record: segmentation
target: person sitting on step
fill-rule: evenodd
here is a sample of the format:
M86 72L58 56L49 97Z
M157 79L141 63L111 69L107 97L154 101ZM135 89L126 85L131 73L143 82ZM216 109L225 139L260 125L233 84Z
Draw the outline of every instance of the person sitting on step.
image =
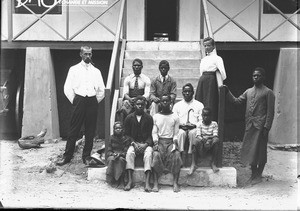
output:
M135 60L134 58L132 65L133 73L127 76L124 81L123 94L123 103L121 107L117 112L117 120L122 122L123 123L127 115L133 112L134 110L134 103L137 96L140 95L144 96L146 100L146 107L149 107L148 102L150 90L151 81L149 77L141 73L143 66L143 61L137 58Z
M171 77L168 73L170 69L169 61L163 60L159 62L159 67L160 75L159 75L151 81L150 94L150 101L152 102L150 108L150 115L152 116L159 111L159 106L160 98L165 94L166 94L170 95L171 99L171 106L170 104L171 108L175 102L176 94L177 90L177 86L176 82L173 77Z
M110 185L123 186L124 186L124 176L126 164L126 153L131 142L131 138L125 135L124 134L123 127L122 123L117 121L114 125L113 130L114 130L113 135L111 135L108 143L107 154L107 161L106 180Z
M196 163L199 157L205 157L210 153L212 157L210 163L210 165L214 173L218 172L219 170L216 165L217 156L218 148L218 140L219 142L218 133L218 126L217 122L213 121L212 120L212 112L210 108L206 107L204 107L202 111L202 121L198 127L196 129L196 139L194 139L194 143L192 145L192 162L189 173L191 175L195 170L197 166Z

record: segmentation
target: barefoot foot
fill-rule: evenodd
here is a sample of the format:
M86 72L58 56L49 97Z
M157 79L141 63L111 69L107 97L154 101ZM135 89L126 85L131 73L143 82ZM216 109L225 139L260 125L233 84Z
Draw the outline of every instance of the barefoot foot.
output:
M188 173L188 175L192 175L195 170L196 170L196 166L192 164Z
M173 186L173 191L176 192L180 192L180 189L177 183L174 183Z
M214 173L218 172L219 170L219 168L214 164L212 164L211 167Z

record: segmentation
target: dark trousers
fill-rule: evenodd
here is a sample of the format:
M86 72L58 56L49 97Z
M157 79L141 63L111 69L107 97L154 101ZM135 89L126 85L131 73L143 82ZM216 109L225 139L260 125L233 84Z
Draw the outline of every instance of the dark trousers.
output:
M78 137L81 127L84 123L85 131L84 130L85 137L85 143L82 156L83 160L90 155L93 145L93 140L95 132L97 117L98 104L97 100L95 96L91 97L83 97L79 95L76 95L73 101L73 111L71 119L70 130L66 145L66 147L64 155L67 159L71 159L73 155L75 148L76 141Z

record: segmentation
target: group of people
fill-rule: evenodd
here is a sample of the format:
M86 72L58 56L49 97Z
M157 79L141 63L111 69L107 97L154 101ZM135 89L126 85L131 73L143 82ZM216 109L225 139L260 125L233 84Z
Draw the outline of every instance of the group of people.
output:
M222 58L216 54L214 40L206 37L204 44L206 55L200 62L200 77L196 91L191 83L185 84L182 88L182 100L176 102L177 85L173 77L169 76L170 65L168 61L162 60L159 64L160 74L152 80L142 73L143 63L141 59L134 59L132 65L133 73L127 76L124 81L123 96L123 102L117 113L117 120L114 125L113 132L108 142L106 159L107 169L107 181L111 184L124 185L124 190L128 191L134 187L133 174L135 167L136 157L141 157L144 165L145 179L145 192L159 192L159 177L164 173L173 173L173 188L174 192L180 191L178 181L181 168L186 164L186 154L191 157L191 166L188 174L192 175L197 167L197 158L211 154L210 166L214 173L218 172L217 157L219 143L217 118L218 114L218 86L216 73L220 74L222 80L226 80L226 74ZM75 144L80 128L84 123L86 140L82 156L83 162L88 164L91 159L89 155L92 149L96 122L97 104L104 98L104 84L100 71L91 64L92 51L91 47L83 46L80 53L82 61L78 64L70 68L64 87L64 92L74 108L71 120L71 127L64 155L57 165L63 165L70 162L74 152ZM261 182L263 169L267 160L267 149L268 133L272 124L274 113L274 93L264 85L265 72L264 68L255 68L252 75L254 86L246 90L242 95L237 98L229 91L228 87L224 85L227 99L234 104L246 104L246 112L245 116L246 128L243 140L241 160L244 164L251 165L252 173L248 183L254 184ZM154 182L153 187L150 186L150 177L152 173ZM126 174L128 179L126 186L123 179Z

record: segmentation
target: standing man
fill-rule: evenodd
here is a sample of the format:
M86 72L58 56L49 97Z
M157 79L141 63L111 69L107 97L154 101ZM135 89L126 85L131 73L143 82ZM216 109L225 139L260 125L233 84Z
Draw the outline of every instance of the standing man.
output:
M159 106L160 98L165 94L166 94L170 95L171 99L171 106L174 104L176 96L177 89L177 85L176 82L173 77L171 77L168 73L170 69L169 61L163 60L159 63L159 68L160 74L151 82L150 93L150 102L151 100L150 115L152 116L159 111Z
M178 145L178 149L180 152L182 157L183 163L186 167L186 154L184 153L186 144L190 144L187 151L191 158L192 152L192 145L195 141L194 140L196 136L196 126L198 126L202 120L201 116L203 107L204 107L202 103L194 99L193 100L194 90L192 84L188 83L183 86L182 90L182 94L184 98L184 99L174 104L173 111L179 118L179 122ZM188 138L190 142L186 143L185 144L186 138ZM188 127L191 125L195 126L192 128Z
M83 123L85 127L85 145L83 150L82 159L84 164L89 164L90 151L92 150L97 118L98 103L104 98L104 90L105 88L102 76L100 70L92 65L92 48L88 46L81 46L80 56L83 60L76 65L72 66L69 70L64 87L64 93L73 106L70 129L63 158L57 162L57 165L62 166L71 161L75 148L76 141L82 125Z
M158 182L158 178L164 173L169 173L169 172L173 174L173 192L180 192L178 182L180 171L182 164L180 153L176 148L177 139L178 135L179 127L179 119L177 115L173 113L170 106L171 104L171 99L170 95L163 95L160 101L161 111L153 116L154 126L153 125L152 135L154 144L153 151L153 159L152 163L154 179L154 186L152 190L155 192L159 192Z
M251 165L252 174L249 181L252 185L262 182L262 173L264 169L265 165L267 161L267 151L268 133L272 125L274 114L275 95L274 95L273 91L264 85L265 71L262 67L258 67L254 69L252 77L254 85L253 87L248 89L241 95L237 98L235 98L226 86L228 93L227 95L230 101L235 104L242 104L246 103L245 124L245 133L243 139L243 143L241 151L241 162L245 165Z
M140 59L136 58L135 60L134 58L132 65L133 73L126 77L124 81L123 94L123 102L122 106L117 112L117 117L119 121L123 122L128 114L132 113L134 110L134 104L135 98L139 95L140 95L144 96L146 100L148 100L150 91L150 86L151 82L149 78L145 75L141 73L143 67L143 63Z
M221 57L217 55L215 48L215 42L213 38L208 37L204 39L203 44L205 49L206 55L201 61L200 66L200 76L197 88L196 90L195 99L203 103L205 107L208 107L212 109L212 120L217 122L218 118L218 88L216 72L219 71L223 82L226 78L226 74L223 61Z
M145 176L145 191L148 192L150 191L150 176L152 157L152 151L153 141L152 137L153 119L149 114L145 113L145 107L146 101L145 97L141 96L137 96L134 102L135 111L127 116L124 121L125 135L126 135L133 139L133 140L127 151L126 158L126 169L128 173L128 182L124 189L125 191L129 191L133 186L133 173L135 166L135 159L136 155L143 155L144 168Z

